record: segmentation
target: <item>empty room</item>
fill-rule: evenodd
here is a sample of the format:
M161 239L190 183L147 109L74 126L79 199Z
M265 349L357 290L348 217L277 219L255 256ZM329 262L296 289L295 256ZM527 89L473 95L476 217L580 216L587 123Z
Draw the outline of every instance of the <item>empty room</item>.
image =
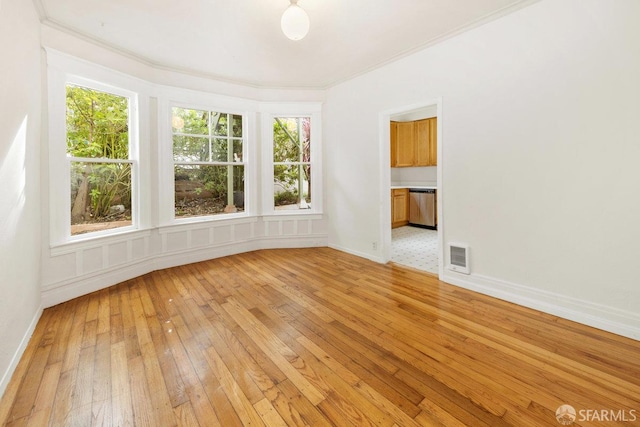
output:
M186 2L131 0L0 0L0 426L609 426L640 426L640 166L640 2L636 0L202 0Z

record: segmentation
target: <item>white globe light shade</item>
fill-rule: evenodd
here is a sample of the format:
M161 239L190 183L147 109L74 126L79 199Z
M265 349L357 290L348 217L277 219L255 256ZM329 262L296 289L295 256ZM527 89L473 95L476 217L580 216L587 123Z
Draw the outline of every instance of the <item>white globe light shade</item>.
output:
M295 41L300 40L306 36L310 27L310 22L307 13L300 7L296 4L291 4L284 12L281 19L281 28L286 37Z

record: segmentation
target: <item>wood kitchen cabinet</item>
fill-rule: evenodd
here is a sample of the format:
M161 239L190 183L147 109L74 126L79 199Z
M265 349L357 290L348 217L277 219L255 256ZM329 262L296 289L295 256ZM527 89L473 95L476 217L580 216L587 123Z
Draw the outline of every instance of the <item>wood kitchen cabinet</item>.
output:
M415 139L414 143L415 147L415 159L414 166L430 166L430 125L429 119L415 121L415 134L414 132Z
M396 167L397 163L397 154L398 148L397 143L398 145L397 138L397 130L398 122L390 121L390 159L391 167Z
M409 191L406 187L402 189L391 189L391 214L392 228L396 228L402 226L407 225L409 221Z
M415 127L414 122L391 122L391 149L392 167L406 167L413 166L415 162Z
M437 147L438 143L437 132L437 118L435 117L433 118L427 119L429 122L429 166L437 166Z
M391 122L391 167L437 166L437 118L430 118L421 120L409 122Z

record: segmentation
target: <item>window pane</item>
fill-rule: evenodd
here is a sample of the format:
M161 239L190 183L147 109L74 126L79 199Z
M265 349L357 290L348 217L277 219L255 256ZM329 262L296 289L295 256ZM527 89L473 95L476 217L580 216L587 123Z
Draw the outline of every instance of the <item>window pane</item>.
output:
M233 123L232 130L232 134L228 136L237 137L242 137L242 116L240 115L233 115L232 118Z
M121 159L129 159L128 112L129 98L73 85L66 85L66 117L67 139L67 155L75 157Z
M301 164L299 165L274 165L274 206L276 210L289 209L305 209L310 208L311 199L310 164Z
M103 163L71 162L71 207L71 234L73 235L128 226L132 225L131 214L131 163L119 163L115 164Z
M212 112L213 135L216 136L242 137L242 115L231 115L226 113L222 113ZM229 130L229 120L231 120L231 133Z
M233 161L236 162L242 162L243 160L243 141L238 139L235 139L232 141L233 145Z
M230 166L175 165L175 218L181 218L239 212L244 210L244 165Z
M213 126L212 126L214 130L213 135L218 136L228 136L228 115L223 113L212 113L212 122Z
M274 162L310 162L310 118L306 117L300 118L288 118L280 117L274 119L273 127L274 151Z
M209 122L209 113L205 111L175 107L172 110L172 125L174 133L192 134L199 135L209 135L209 130L208 126Z
M224 162L228 162L227 152L228 154L228 139L215 139L212 143L212 161Z
M200 162L209 161L209 139L207 136L203 137L199 137L179 135L173 135L173 142L174 160L180 162L188 162L186 161Z
M239 139L215 139L212 144L212 161L225 162L242 162L243 147L243 141ZM228 151L228 145L232 143L232 157L229 159L227 155Z

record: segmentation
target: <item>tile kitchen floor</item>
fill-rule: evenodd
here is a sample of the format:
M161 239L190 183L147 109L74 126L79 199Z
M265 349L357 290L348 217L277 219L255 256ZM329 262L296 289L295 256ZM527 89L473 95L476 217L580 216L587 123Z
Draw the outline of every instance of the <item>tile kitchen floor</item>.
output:
M392 230L391 261L403 265L438 274L439 259L438 258L438 239L436 230L432 230L409 226L403 226Z

